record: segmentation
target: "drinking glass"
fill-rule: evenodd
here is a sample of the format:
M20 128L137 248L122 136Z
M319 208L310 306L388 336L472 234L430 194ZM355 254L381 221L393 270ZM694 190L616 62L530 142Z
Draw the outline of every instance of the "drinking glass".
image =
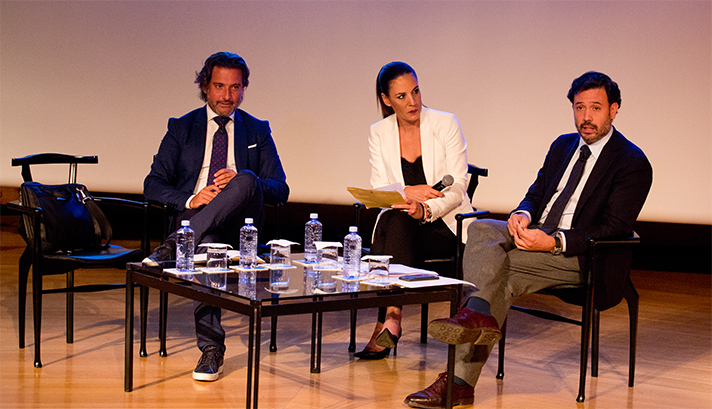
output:
M207 262L206 267L211 270L216 270L218 271L227 269L227 254L228 244L212 243L206 247L208 247L207 254Z
M274 266L280 266L291 267L291 246L287 245L271 244L270 251L270 264Z
M211 287L216 288L222 290L226 290L227 280L227 272L215 272L213 273L207 273L209 283Z
M369 275L372 279L381 280L388 280L389 276L389 266L390 256L369 256L368 262L369 270Z

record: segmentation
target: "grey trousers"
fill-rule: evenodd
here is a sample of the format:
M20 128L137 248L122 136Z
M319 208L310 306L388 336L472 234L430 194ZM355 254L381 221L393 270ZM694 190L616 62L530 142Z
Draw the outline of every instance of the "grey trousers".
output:
M563 284L580 284L581 274L577 257L555 256L547 252L538 252L522 251L516 248L512 237L508 231L506 221L483 219L469 224L468 237L463 260L463 279L474 284L476 288L467 286L463 295L464 302L470 297L478 297L490 302L491 313L501 327L514 298L535 292L542 289ZM474 387L479 378L482 369L492 349L492 346L476 346L472 344L461 344L456 347L455 375Z

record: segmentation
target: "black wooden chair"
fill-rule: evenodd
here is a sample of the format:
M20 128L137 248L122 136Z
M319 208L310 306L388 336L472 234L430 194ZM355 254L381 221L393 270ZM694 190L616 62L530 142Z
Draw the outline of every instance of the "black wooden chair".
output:
M437 272L441 275L452 277L456 277L456 256L448 258L424 260L422 264L416 267ZM488 177L488 169L478 167L468 163L468 173L470 176L467 189L468 197L472 200L477 187L479 183L479 177ZM429 304L426 303L421 305L421 326L420 343L427 343L427 328L429 320ZM350 341L348 349L351 352L355 352L356 348L355 334L357 314L357 310L351 310L351 322ZM354 203L354 222L361 232L361 213L365 206L361 203ZM480 217L489 214L489 211L475 211L471 217ZM370 249L364 249L363 253L368 254ZM461 242L461 234L458 238L458 243ZM379 212L381 209L373 209ZM462 250L458 248L458 251Z
M28 244L19 261L19 348L25 348L25 317L27 289L30 267L33 269L33 292L35 353L34 366L38 368L42 367L40 356L42 305L43 294L66 293L66 343L74 343L73 327L74 323L74 293L102 291L125 287L125 283L111 284L74 285L74 271L79 269L112 268L124 270L127 262L140 261L147 253L150 246L147 233L148 213L148 204L118 198L92 197L100 207L117 206L121 209L134 209L130 211L142 215L141 249L128 249L114 245L104 246L100 249L85 250L70 252L50 252L42 251L41 231L41 222L46 216L40 207L29 207L16 202L9 203L4 207L10 211L20 213L32 228L34 233L34 241ZM32 181L30 165L53 164L69 164L69 183L76 183L77 164L98 164L98 156L76 156L52 153L43 153L19 158L12 158L12 166L22 166L22 179L26 182ZM66 286L61 288L43 289L43 276L66 274ZM141 291L141 302L146 303L148 294L142 286ZM146 316L141 316L143 323Z
M608 251L616 251L624 255L621 262L625 264L625 270L629 273L631 268L632 260L632 246L640 243L640 238L635 236L628 238L607 240L590 238L588 242L588 249L584 274L584 282L580 285L566 285L553 287L542 290L536 294L553 295L567 303L583 307L581 320L572 319L546 311L526 308L513 305L511 309L544 319L573 324L581 327L580 377L577 401L582 403L585 399L585 386L588 361L589 345L591 349L591 376L598 377L598 363L600 311L594 308L595 293L594 278L601 272L598 261ZM628 305L630 324L630 341L628 386L632 387L634 383L639 297L632 281L628 278L623 296ZM501 327L502 337L499 342L498 370L497 379L504 379L504 357L507 320ZM465 219L479 216L474 214L460 214L456 216L458 223L458 238L462 233L462 223ZM456 263L459 267L456 278L462 279L462 252L458 250Z

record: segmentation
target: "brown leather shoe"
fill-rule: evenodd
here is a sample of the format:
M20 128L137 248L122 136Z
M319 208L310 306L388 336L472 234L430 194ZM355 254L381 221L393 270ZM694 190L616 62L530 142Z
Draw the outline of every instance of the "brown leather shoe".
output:
M466 308L460 308L455 316L449 318L433 320L428 327L428 332L436 339L442 342L453 345L468 343L473 343L476 345L490 345L496 343L502 336L496 321L491 315L486 315L475 312Z
M406 397L404 401L408 406L415 408L445 408L447 377L445 372L439 374L437 380L427 388L421 391L412 394ZM460 386L453 383L452 398L452 402L453 406L462 405L468 405L474 403L474 387L467 385Z

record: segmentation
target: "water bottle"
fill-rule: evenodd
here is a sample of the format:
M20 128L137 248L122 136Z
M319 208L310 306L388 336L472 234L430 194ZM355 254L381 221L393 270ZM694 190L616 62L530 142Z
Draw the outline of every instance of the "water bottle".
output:
M346 278L357 278L360 273L361 252L362 244L362 240L357 232L358 230L356 226L351 226L349 229L349 234L344 238L343 251L343 276Z
M304 260L307 262L315 262L317 257L317 251L314 242L322 240L322 224L318 220L318 213L310 213L310 220L306 223L305 228L304 251Z
M318 271L315 271L313 266L309 265L304 267L304 276L303 295L313 295L318 285L320 275Z
M258 232L257 228L253 226L253 218L245 218L245 225L240 230L240 256L239 265L243 268L255 268L257 261L257 252Z
M180 271L194 271L194 232L190 227L190 220L181 220L181 228L177 231L176 246L176 268Z

